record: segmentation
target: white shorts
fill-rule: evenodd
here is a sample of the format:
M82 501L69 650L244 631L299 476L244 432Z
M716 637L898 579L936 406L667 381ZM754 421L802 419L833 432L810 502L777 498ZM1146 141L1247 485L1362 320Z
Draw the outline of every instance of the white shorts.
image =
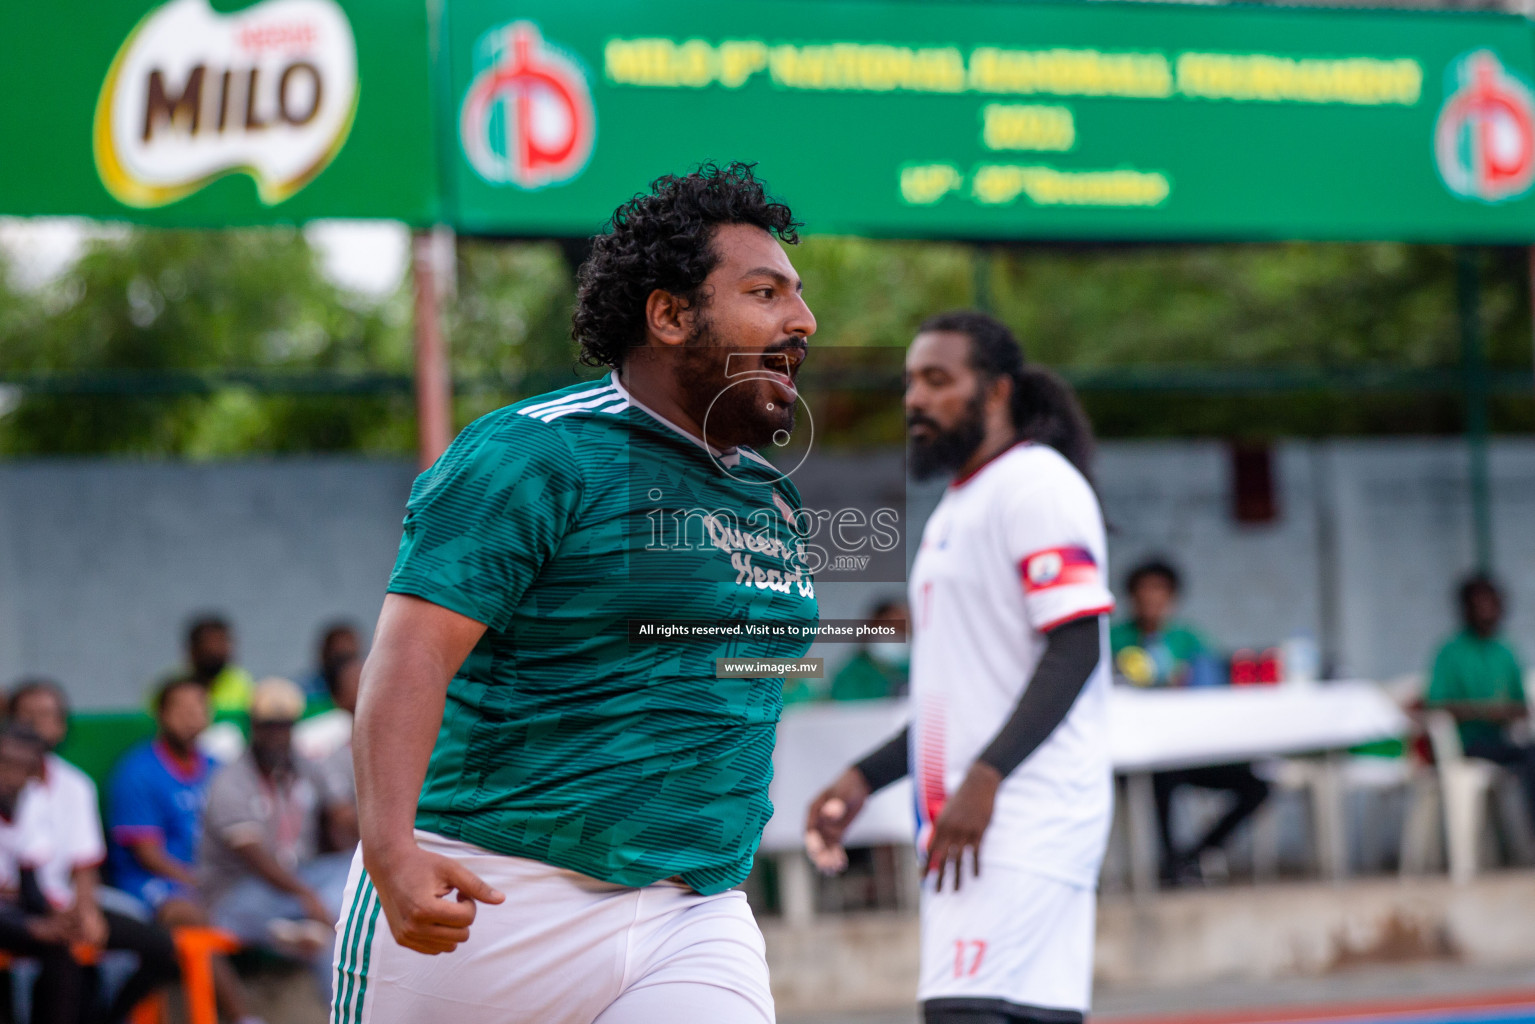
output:
M427 851L453 857L507 896L502 905L480 905L467 942L452 953L432 956L405 949L394 942L358 853L354 858L338 928L331 1024L773 1024L774 1014L762 937L743 894L735 890L704 897L679 884L664 882L641 888L617 886L532 860L501 855L432 834L416 832L418 843Z
M1021 869L984 865L980 878L967 874L959 891L954 893L947 878L942 894L934 892L934 874L925 880L921 900L921 963L918 999L926 1004L936 1001L940 1009L1001 1011L1064 1024L1081 1020L1090 1007L1095 930L1096 890L1077 886Z

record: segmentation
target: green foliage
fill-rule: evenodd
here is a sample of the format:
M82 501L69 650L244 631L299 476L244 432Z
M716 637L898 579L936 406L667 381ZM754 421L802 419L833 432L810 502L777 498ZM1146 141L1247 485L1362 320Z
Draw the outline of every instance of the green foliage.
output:
M1453 248L1392 243L1360 244L1288 243L1083 250L1021 250L997 255L990 273L997 312L1024 339L1031 358L1069 371L1109 368L1310 368L1326 372L1368 368L1448 370L1452 390L1433 394L1361 393L1344 390L1276 395L1211 395L1194 386L1180 392L1084 391L1083 402L1103 436L1256 436L1455 432L1464 426L1464 404L1452 387L1462 357ZM1490 366L1528 373L1531 363L1528 250L1520 248L1481 252L1481 326ZM1529 397L1501 399L1493 404L1493 425L1502 431L1535 429L1534 387Z
M815 344L826 346L905 346L925 315L956 306L986 307L1014 328L1030 358L1084 379L1097 370L1156 371L1172 377L1200 370L1312 369L1322 374L1367 369L1444 371L1446 390L1430 393L1359 392L1345 389L1275 394L1213 393L1189 375L1186 387L1138 390L1099 385L1082 389L1083 404L1105 437L1152 436L1255 436L1456 432L1464 426L1464 403L1456 389L1461 350L1453 248L1439 246L1304 243L1147 246L976 247L938 243L901 243L825 237L809 239L791 255L806 282L806 295L821 324ZM1510 248L1481 251L1481 325L1490 366L1528 374L1532 362L1528 249ZM1535 387L1528 394L1498 397L1491 405L1495 430L1535 430ZM890 433L884 421L859 433Z
M22 323L7 330L0 345L0 372L38 374L87 373L121 377L150 371L271 370L283 371L405 369L408 365L407 304L399 298L375 308L354 306L319 273L316 255L297 230L267 230L218 233L139 231L91 242L76 265L34 298ZM208 394L116 394L97 397L30 395L0 425L0 450L13 454L159 454L209 458L247 452L395 449L410 437L395 424L410 408L396 400L335 401L317 397L272 397L226 390Z
M813 345L836 347L880 345L906 346L916 325L927 316L942 309L974 303L974 251L960 244L880 241L822 236L808 238L788 254L803 278L805 299L817 317L818 329Z
M1147 366L1454 367L1460 359L1453 248L1395 243L1360 244L1304 243L1097 247L972 247L955 244L891 242L819 237L809 239L790 254L806 282L806 296L821 323L816 343L841 346L906 344L923 317L946 308L985 305L1018 333L1032 359L1063 368ZM1525 368L1531 361L1526 249L1488 250L1483 256L1482 319L1492 364Z
M103 453L205 457L307 451L411 452L415 409L404 384L412 369L409 283L383 302L366 302L327 282L303 234L292 229L211 233L129 230L91 243L77 265L40 292L19 291L0 258L0 377L67 375L101 381L100 395L27 393L13 410L15 392L0 390L0 454L35 455ZM1399 244L1272 244L1159 247L974 247L960 244L811 237L791 253L819 322L816 347L902 348L923 318L940 309L985 304L1016 329L1031 358L1079 376L1103 371L1309 368L1325 374L1364 367L1442 369L1452 383L1461 357L1453 249ZM459 239L455 293L445 307L460 424L507 401L593 372L577 366L568 326L574 287L569 259L558 244ZM1445 432L1459 429L1463 408L1455 393L1221 395L1197 387L1148 392L1103 383L1084 389L1084 400L1104 436ZM1492 366L1528 372L1531 354L1527 250L1484 250L1481 319ZM828 415L846 436L887 439L899 433L899 413L882 396L845 397ZM165 374L246 371L294 380L293 387L167 387ZM1535 429L1535 402L1516 393L1493 401L1496 429ZM364 374L389 375L385 383L342 394L312 386L318 375L343 382Z
M457 244L456 294L448 306L448 336L453 368L457 377L476 382L476 388L459 398L456 411L462 423L506 403L509 396L529 393L591 375L592 371L576 367L575 347L569 336L574 289L573 274L556 243L507 243L461 238Z
M1398 245L1332 245L1293 243L1277 245L1236 245L1060 254L1035 251L1004 256L995 271L998 312L1032 343L1034 357L1062 366L1205 365L1251 364L1321 366L1384 362L1422 366L1453 362L1458 348L1451 254L1444 249Z

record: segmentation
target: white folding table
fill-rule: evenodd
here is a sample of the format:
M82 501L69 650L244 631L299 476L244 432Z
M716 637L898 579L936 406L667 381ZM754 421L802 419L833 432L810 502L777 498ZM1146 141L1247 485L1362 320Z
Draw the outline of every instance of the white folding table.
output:
M1138 894L1155 891L1157 836L1151 775L1155 771L1256 760L1268 757L1331 753L1372 741L1405 735L1408 718L1377 684L1361 680L1320 683L1198 689L1148 690L1114 687L1109 699L1109 746L1115 771L1125 775L1132 887ZM810 800L844 768L899 730L910 714L904 699L791 706L779 726L771 795L776 811L764 831L762 849L779 857L785 914L793 920L810 917L812 878L802 851L804 818ZM911 843L915 827L910 782L904 779L871 799L847 836L848 846ZM1346 869L1342 821L1342 796L1335 766L1325 767L1318 793L1323 872L1340 878Z

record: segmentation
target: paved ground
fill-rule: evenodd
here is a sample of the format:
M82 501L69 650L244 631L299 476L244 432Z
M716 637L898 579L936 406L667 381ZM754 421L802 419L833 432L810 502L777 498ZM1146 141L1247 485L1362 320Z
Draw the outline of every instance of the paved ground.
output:
M1525 993L1535 1002L1535 967L1495 969L1462 967L1436 963L1353 969L1321 977L1268 982L1229 982L1179 989L1100 989L1096 994L1097 1011L1093 1019L1109 1023L1143 1017L1175 1017L1181 1013L1200 1014L1226 1011L1287 1009L1298 1015L1340 1009L1352 1003L1408 1002L1417 999L1457 998L1499 993ZM325 1024L325 1009L315 997L306 972L296 971L280 975L267 973L253 988L261 1003L258 1007L273 1024ZM914 1008L882 1012L779 1016L779 1024L919 1024L919 1015ZM1474 1014L1453 1018L1468 1023L1490 1019ZM1502 1018L1502 1024L1517 1024L1529 1017ZM1424 1018L1421 1024L1434 1024L1445 1017Z
M1142 1016L1281 1008L1321 1010L1356 1003L1409 1001L1415 998L1450 997L1520 991L1535 995L1535 967L1499 970L1438 965L1411 965L1358 969L1322 977L1260 983L1223 983L1186 989L1101 990L1097 995L1095 1020L1110 1021ZM914 1009L879 1013L780 1017L780 1024L917 1024L919 1017Z

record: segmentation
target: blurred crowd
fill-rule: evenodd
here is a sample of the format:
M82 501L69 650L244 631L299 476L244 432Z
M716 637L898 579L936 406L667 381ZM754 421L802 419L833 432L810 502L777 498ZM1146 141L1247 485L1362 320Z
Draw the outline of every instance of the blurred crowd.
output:
M322 994L328 997L334 927L358 832L350 737L364 648L357 628L339 623L322 630L312 670L296 681L273 677L257 681L237 663L231 624L216 616L202 616L185 633L185 663L156 684L139 734L115 716L110 730L76 746L102 766L95 780L60 754L70 751L71 706L64 686L49 679L22 679L8 690L0 736L0 952L32 968L6 972L7 984L26 979L26 991L0 993L0 1022L11 1019L14 1005L37 1024L81 1024L123 1020L137 1002L178 978L175 930L213 926L236 936L243 948L307 963ZM1458 587L1459 627L1441 645L1425 674L1417 706L1453 716L1463 755L1502 766L1520 782L1531 822L1535 824L1535 759L1521 659L1503 633L1504 597L1494 580L1476 575ZM1250 654L1223 655L1178 610L1184 582L1174 565L1155 559L1138 566L1126 578L1127 611L1109 633L1116 680L1122 685L1152 688L1217 687L1261 680L1243 665ZM1237 763L1157 773L1154 780L1166 885L1199 880L1203 863L1269 798L1270 784L1253 764ZM860 645L829 680L790 680L785 703L901 697L907 692L907 644L892 641ZM1184 787L1226 794L1226 809L1188 842L1176 842L1173 804ZM214 991L224 1019L256 1024L247 994L229 962L214 959ZM875 623L905 625L908 610L900 600L881 600L867 615Z
M223 618L204 615L186 631L185 664L155 685L141 730L121 714L80 749L104 766L98 783L58 752L70 749L70 706L66 690L53 679L24 679L10 689L0 739L0 952L33 970L32 978L13 968L4 978L24 991L0 993L0 1022L22 1015L36 1024L89 1024L124 1020L135 1005L179 976L176 932L213 927L235 936L244 951L307 963L322 997L329 998L334 927L358 835L350 735L363 649L357 629L342 623L323 630L314 670L300 682L274 677L256 681L235 662L235 633ZM213 959L213 989L222 1019L260 1024L238 975L226 959ZM113 953L132 953L113 971Z

